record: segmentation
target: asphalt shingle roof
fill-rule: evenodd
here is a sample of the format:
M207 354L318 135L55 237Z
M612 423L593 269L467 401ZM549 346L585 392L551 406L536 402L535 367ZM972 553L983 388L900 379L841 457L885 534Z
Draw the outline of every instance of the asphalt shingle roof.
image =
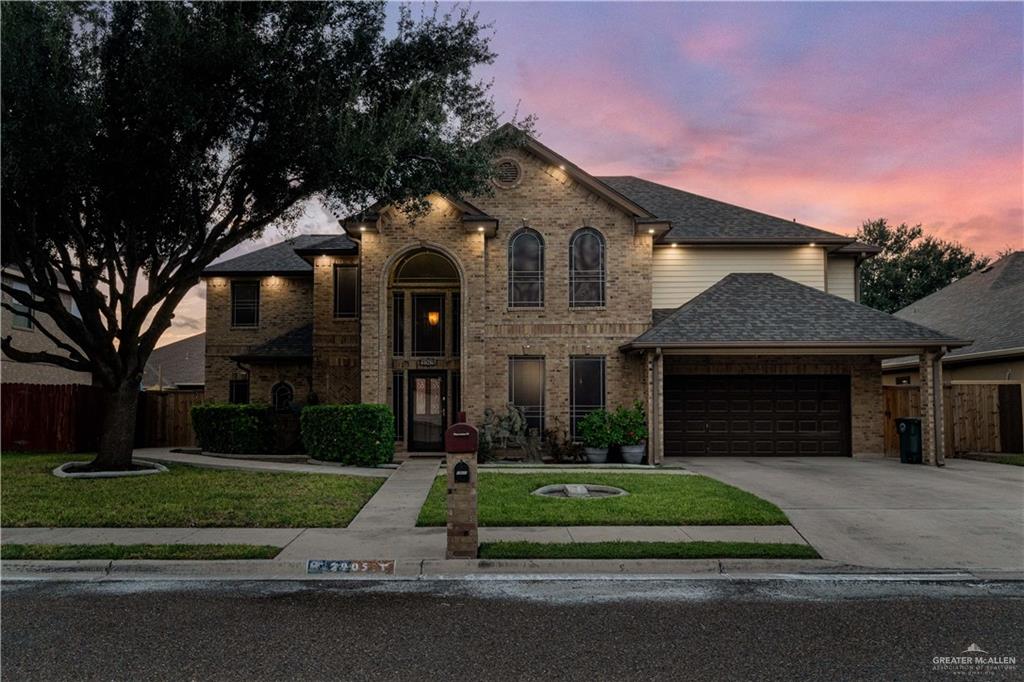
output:
M633 341L635 345L696 346L763 345L882 346L945 345L958 343L958 339L776 275L763 273L729 275L665 317L656 325Z
M158 386L169 387L180 385L203 385L205 380L205 333L201 333L154 349L145 367L142 386L149 388Z
M295 252L313 250L319 248L334 251L349 250L353 253L357 252L357 244L344 235L334 234L322 235L299 235L257 250L208 266L204 271L203 275L226 275L251 273L296 274L312 274L312 265Z
M253 361L261 360L270 361L277 359L292 359L311 358L313 350L313 325L312 323L296 328L253 348L247 352L233 357Z
M965 277L895 313L896 317L933 328L954 336L974 340L971 345L951 351L946 357L950 358L975 353L1000 351L1024 347L1024 251L1018 251L1006 256L990 266Z
M852 239L792 221L751 210L632 176L611 176L598 179L661 218L672 221L672 228L662 237L662 241L726 241L815 240L835 243L852 242Z

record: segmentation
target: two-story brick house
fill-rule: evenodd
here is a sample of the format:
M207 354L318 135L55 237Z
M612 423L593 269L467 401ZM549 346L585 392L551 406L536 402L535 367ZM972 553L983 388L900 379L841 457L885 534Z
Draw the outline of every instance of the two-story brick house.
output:
M390 206L375 206L345 220L336 234L300 236L207 268L206 391L212 399L271 402L280 408L304 401L385 403L395 410L400 452L438 451L444 428L460 409L474 422L512 402L524 409L531 426L574 429L579 418L594 409L643 401L649 412L651 462L673 455L872 455L882 453L881 358L920 352L925 367L934 368L936 355L959 341L857 304L857 267L877 250L849 238L632 177L595 178L532 138L520 148L497 160L494 195L468 198L433 196L428 214L412 219Z

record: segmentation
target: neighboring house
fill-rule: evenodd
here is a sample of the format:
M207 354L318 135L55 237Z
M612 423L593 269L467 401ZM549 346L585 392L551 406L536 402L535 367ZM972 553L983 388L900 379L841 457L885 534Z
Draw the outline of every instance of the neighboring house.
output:
M943 331L953 336L974 340L970 345L950 351L942 360L945 381L1024 381L1024 251L1017 251L896 312L897 317ZM896 358L883 361L884 384L919 384L916 358Z
M54 341L40 330L40 325L64 343L71 343L66 336L47 315L38 313L32 318L25 307L14 302L12 297L5 293L1 296L3 302L12 305L18 312L13 312L4 307L0 312L0 338L11 337L14 349L30 352L46 351L65 356L65 351L60 350ZM77 372L51 364L17 362L0 352L0 382L5 383L55 384L92 384L92 377L90 373ZM3 284L25 291L29 290L19 270L8 265L2 269ZM63 287L61 298L65 306L73 312L78 311L67 289Z
M151 354L145 368L142 386L144 390L177 390L202 389L204 385L205 365L205 333L199 333L187 338L158 347Z
M497 159L494 195L470 198L433 196L429 213L412 220L390 206L378 205L342 221L346 234L303 235L211 266L204 273L207 283L206 396L213 400L265 401L283 410L306 401L385 403L395 410L399 451L439 451L444 429L463 410L470 422L481 423L486 408L502 411L508 402L522 408L531 427L573 430L587 412L642 401L647 407L651 435L648 449L653 463L674 455L880 455L882 451L881 358L920 352L930 368L938 348L957 345L958 339L857 304L857 265L878 250L846 237L631 177L595 178L532 138L522 148Z

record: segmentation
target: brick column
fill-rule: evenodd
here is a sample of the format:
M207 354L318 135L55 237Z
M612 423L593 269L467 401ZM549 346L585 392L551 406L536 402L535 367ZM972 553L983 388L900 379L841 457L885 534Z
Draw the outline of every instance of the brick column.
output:
M924 463L944 466L944 435L941 357L942 353L927 350L920 357L919 367L920 379L920 394L922 429L922 455Z
M475 559L478 555L477 486L477 458L475 453L448 453L446 457L447 481L447 545L446 558L451 559ZM469 483L455 483L455 466L463 461L469 468Z

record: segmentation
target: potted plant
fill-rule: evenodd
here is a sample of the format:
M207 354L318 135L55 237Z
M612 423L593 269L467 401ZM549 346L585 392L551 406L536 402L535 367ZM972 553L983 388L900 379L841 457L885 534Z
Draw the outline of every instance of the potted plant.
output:
M586 415L577 426L577 433L584 445L585 456L589 463L603 463L607 461L609 447L611 443L610 415L604 410L596 410Z
M645 454L645 442L648 435L646 417L643 405L640 401L635 401L631 408L620 407L611 417L615 439L621 447L623 461L632 464L641 464Z

